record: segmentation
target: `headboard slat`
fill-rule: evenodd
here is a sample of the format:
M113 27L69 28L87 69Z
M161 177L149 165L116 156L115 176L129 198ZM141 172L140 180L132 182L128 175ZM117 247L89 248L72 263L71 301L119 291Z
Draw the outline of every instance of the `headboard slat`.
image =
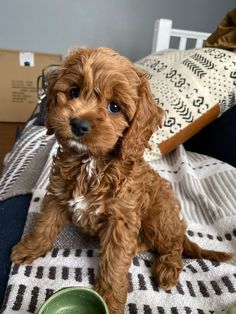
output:
M185 50L186 48L187 41L187 37L180 37L179 46L179 50Z
M158 19L160 20L156 20L154 30L153 39L152 52L168 49L170 48L170 41L171 37L175 37L180 38L178 50L182 50L186 49L187 40L192 39L196 40L195 44L195 48L201 48L203 45L206 38L210 36L210 33L192 31L186 30L176 29L172 28L172 20L166 19Z
M204 43L204 40L202 39L197 39L196 41L195 48L202 48Z

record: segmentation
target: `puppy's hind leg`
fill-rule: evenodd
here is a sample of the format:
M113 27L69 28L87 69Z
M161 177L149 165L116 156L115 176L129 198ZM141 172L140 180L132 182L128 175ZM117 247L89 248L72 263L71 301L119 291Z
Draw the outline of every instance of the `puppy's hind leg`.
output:
M41 256L47 252L53 247L53 243L57 236L64 226L70 222L70 217L67 210L60 205L54 197L50 196L45 196L43 203L42 210L32 230L17 244L13 247L11 256L11 260L16 263L22 263L29 264L33 262L37 257Z
M177 246L173 245L174 246L169 246L168 250L165 249L162 251L163 248L159 246L159 252L161 252L156 258L153 265L153 273L158 285L164 290L169 290L177 285L179 278L180 273L183 269L182 250L177 244Z
M184 234L185 230L185 223L178 218L179 215L173 214L174 209L169 208L169 210L160 210L160 206L157 210L153 209L151 212L150 217L142 222L144 233L146 240L149 245L157 250L157 256L154 262L153 267L153 273L158 285L165 290L169 290L173 287L177 285L179 278L180 273L183 267L183 262L182 258Z

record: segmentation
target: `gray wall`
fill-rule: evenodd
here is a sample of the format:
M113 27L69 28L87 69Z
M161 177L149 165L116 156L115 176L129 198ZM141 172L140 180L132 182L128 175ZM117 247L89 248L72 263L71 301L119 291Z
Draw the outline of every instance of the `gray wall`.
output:
M54 52L66 54L68 48L78 45L84 45L93 47L103 45L114 49L134 60L144 56L150 52L152 41L152 34L154 23L157 18L168 18L172 19L175 27L203 31L212 32L227 12L235 6L235 0L0 0L0 48L48 52Z

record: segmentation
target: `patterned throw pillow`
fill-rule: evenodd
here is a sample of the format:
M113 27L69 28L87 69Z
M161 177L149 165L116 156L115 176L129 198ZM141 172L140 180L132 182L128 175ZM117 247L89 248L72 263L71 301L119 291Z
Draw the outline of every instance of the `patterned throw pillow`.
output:
M182 51L175 51L156 53L150 55L137 62L137 66L147 71L150 84L154 98L165 111L165 117L163 127L155 132L150 139L151 150L146 149L144 157L148 161L157 159L175 149L178 145L183 143L231 107L235 105L236 100L235 96L236 80L236 54L232 52L224 50L212 48L197 49Z

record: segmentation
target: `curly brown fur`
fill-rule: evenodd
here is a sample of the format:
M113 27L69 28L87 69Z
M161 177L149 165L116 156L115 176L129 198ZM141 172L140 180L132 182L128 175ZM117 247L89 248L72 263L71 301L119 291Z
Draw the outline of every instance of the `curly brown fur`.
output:
M18 244L13 249L12 260L17 263L30 263L39 256L50 250L59 231L71 220L86 231L100 237L100 259L95 289L106 299L111 313L123 313L127 295L128 283L128 271L132 258L141 250L152 248L156 249L156 259L153 266L153 271L159 286L166 290L176 285L183 266L182 255L225 261L232 255L204 250L186 238L186 223L179 218L180 206L169 183L148 166L143 159L144 150L152 133L160 126L162 118L162 110L155 104L145 75L128 60L112 50L104 48L96 49L77 49L70 54L62 67L52 78L48 92L47 115L46 121L49 134L55 133L60 146L54 159L50 179L41 214L32 231ZM89 130L85 125L85 133L82 135L72 128L72 120L78 118L89 122ZM110 103L119 106L120 111L111 113Z

